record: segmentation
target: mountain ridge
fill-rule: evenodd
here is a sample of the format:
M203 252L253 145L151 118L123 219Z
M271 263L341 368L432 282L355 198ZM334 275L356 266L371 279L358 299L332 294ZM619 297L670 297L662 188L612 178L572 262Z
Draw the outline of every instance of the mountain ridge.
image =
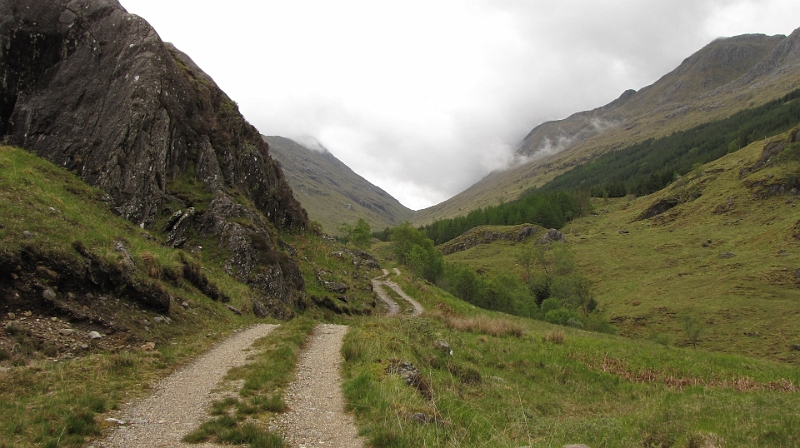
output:
M563 171L588 161L598 155L649 138L655 138L705 122L726 117L739 110L765 103L800 87L800 35L800 28L787 36L770 36L751 34L715 40L684 60L678 67L637 92L629 89L612 102L592 110L575 113L564 119L542 123L531 130L519 145L515 155L521 163L505 171L494 171L467 189L446 201L415 213L412 222L419 225L430 223L436 219L458 216L475 209L514 199L526 189L542 185ZM730 74L723 74L728 66L732 67Z

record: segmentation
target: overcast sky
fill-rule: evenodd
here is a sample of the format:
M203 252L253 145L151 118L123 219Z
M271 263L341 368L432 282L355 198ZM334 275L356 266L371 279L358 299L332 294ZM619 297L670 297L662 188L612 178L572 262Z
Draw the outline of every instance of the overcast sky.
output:
M788 34L800 25L796 0L643 0L459 1L143 0L119 0L127 10L148 20L163 38L190 55L240 107L242 114L264 134L319 142L352 169L414 210L434 205L466 189L494 169L503 168L518 143L537 124L604 105L629 88L638 89L651 84L715 38L749 33Z

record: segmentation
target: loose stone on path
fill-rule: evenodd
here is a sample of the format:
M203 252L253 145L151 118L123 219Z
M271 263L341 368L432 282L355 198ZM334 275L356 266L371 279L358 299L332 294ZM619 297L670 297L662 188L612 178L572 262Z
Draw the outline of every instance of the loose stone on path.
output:
M365 442L359 437L352 415L345 413L345 401L341 389L340 367L342 362L341 349L348 326L320 324L316 328L306 348L301 354L297 365L295 381L288 386L286 392L286 401L290 411L276 417L273 423L280 431L289 445L295 448L324 446L334 448L362 448Z

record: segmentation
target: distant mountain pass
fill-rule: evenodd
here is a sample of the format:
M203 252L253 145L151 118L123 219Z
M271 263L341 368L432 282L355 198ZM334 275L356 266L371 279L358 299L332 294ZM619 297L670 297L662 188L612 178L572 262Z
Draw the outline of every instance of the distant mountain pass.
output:
M285 175L297 198L308 212L311 219L321 224L326 233L337 234L342 223L355 224L359 218L364 218L374 231L393 226L411 218L413 212L380 188L374 185L353 171L324 148L317 150L310 149L292 140L282 137L272 136L263 138L269 144L271 156L281 164Z

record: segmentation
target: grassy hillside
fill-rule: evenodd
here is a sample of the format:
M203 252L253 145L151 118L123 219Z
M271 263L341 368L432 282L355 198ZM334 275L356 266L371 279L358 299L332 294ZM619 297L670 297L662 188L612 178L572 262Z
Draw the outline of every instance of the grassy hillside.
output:
M800 328L796 324L800 309L800 243L797 238L800 215L794 194L800 166L796 153L798 144L790 145L782 154L765 157L764 148L780 148L774 142L787 144L793 132L757 142L694 171L660 192L639 198L622 198L595 202L596 214L578 219L566 225L567 243L583 273L593 280L597 301L622 335L640 339L650 339L680 346L689 344L682 322L683 316L690 315L700 320L702 327L698 345L706 350L740 354L800 364L800 351L792 348L800 342ZM507 241L480 246L445 257L490 272L523 272L515 260L520 246ZM760 160L769 162L754 170Z
M427 446L432 447L558 447L575 442L594 447L735 447L790 447L800 443L799 399L800 368L790 365L643 342L575 330L476 309L430 285L401 276L400 284L429 310L422 317L368 319L358 322L345 339L345 392L365 436L377 447ZM453 353L441 348L445 341Z
M254 323L275 320L255 318L251 299L256 293L224 272L220 260L227 256L222 249L205 244L201 251L189 252L164 246L165 233L147 231L111 213L103 191L91 188L70 173L23 150L0 145L0 447L81 446L104 428L103 414L136 397L150 394L149 385L218 341L234 329ZM376 311L368 279L378 273L366 266L356 267L352 256L333 243L312 234L288 234L281 237L304 256L299 263L306 285L305 309L293 310L309 319L335 320ZM346 288L345 293L331 291L327 283Z
M381 272L328 240L309 234L284 234L280 237L297 252L308 296L303 316L259 344L259 352L250 366L231 372L230 382L259 377L256 390L268 391L270 407L250 416L265 421L281 408L279 395L292 373L292 361L314 321L343 321L352 326L344 348L345 392L362 430L374 446L472 446L476 447L561 446L566 443L585 443L591 446L751 446L788 447L800 444L798 387L800 371L796 365L710 352L703 349L721 350L702 337L698 350L591 333L479 310L424 282L403 276L395 279L428 310L422 317L382 318L367 279ZM106 412L150 392L150 385L237 327L257 321L249 307L250 290L222 273L213 251L193 253L167 248L157 241L166 236L148 232L110 213L101 191L88 187L66 171L16 148L1 147L0 152L0 254L3 264L0 325L0 447L83 446L102 433ZM609 202L609 212L582 222L588 239L567 242L590 275L604 275L584 253L592 243L624 241L628 250L639 232L633 225L625 236L610 232L650 203ZM60 273L72 266L74 276L83 278L89 264L112 272L127 265L126 288L96 291L103 284L96 267L94 281L68 282ZM768 302L783 315L792 312L780 287L759 285L757 272L740 276L752 302L759 292L773 292ZM174 304L164 311L125 295L127 288L148 286L168 292ZM745 178L756 188L765 188L760 179L778 183L793 165L782 164L755 171ZM231 301L213 300L194 283L186 265L194 266ZM773 234L780 234L779 206L791 207L783 197L754 201L772 212ZM725 170L697 177L705 193L688 206L701 203ZM744 158L727 161L736 168L759 158L759 149L753 146L737 154ZM744 267L760 266L755 255L736 249ZM683 236L680 215L663 225ZM263 402L252 389L238 399L242 403ZM515 248L509 242L470 249ZM775 318L770 331L791 331ZM27 269L4 268L9 260L17 261ZM503 263L499 257L486 263L489 270ZM688 260L696 256L694 245L687 243ZM444 352L436 341L445 341L454 353ZM133 263L116 247L121 240ZM728 218L745 206L737 200ZM103 337L91 340L88 331L98 331ZM49 287L57 298L43 299ZM792 255L782 258L789 265L797 261ZM388 254L388 248L381 244L375 252ZM762 235L759 246L773 240ZM237 316L226 304L244 312ZM210 436L196 432L199 441Z

